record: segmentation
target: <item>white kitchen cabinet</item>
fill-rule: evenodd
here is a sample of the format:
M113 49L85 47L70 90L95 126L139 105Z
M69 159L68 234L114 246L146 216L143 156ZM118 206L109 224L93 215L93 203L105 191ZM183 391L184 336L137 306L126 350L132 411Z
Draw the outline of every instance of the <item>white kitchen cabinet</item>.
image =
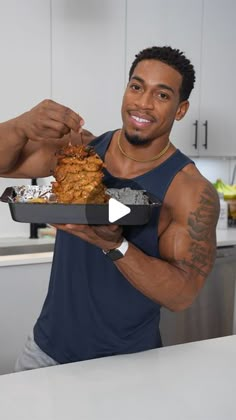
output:
M197 75L196 85L191 95L190 102L190 107L187 114L183 120L179 122L175 122L172 132L171 139L174 144L187 154L191 154L195 140L195 131L194 126L195 120L199 118L200 82L200 67L201 47L199 39L202 15L201 3L191 0L180 0L177 2L174 0L146 0L145 4L140 0L128 0L127 17L127 67L126 71L128 79L128 72L135 55L144 48L156 45L167 45L184 51L186 55L194 64Z
M125 24L126 0L104 0L89 0L85 1L71 0L52 0L52 98L77 110L85 119L86 127L97 135L107 130L117 128L121 126L120 110L125 80Z
M183 311L176 312L172 312L162 306L160 327L163 345L166 346L208 339L230 335L235 333L235 291L236 271L235 248L231 245L228 247L218 248L215 264L212 271L208 277L204 286L191 306Z
M179 122L175 122L171 136L172 142L189 156L229 156L236 155L236 149L234 139L236 128L234 112L234 100L236 92L233 69L236 65L236 51L235 46L236 32L235 28L236 4L233 0L204 0L197 2L193 0L181 0L177 2L173 0L147 0L144 8L141 0L128 0L127 15L127 74L135 53L144 48L154 45L170 45L183 51L192 62L196 71L196 82L195 87L190 97L190 107L184 119Z
M236 68L236 29L235 25L236 9L236 4L235 0L204 0L203 26L202 31L201 87L200 104L199 135L199 152L201 156L236 156L236 149L235 138L236 129L235 106L236 89L234 69ZM206 126L203 125L207 122L208 126L208 132L206 137ZM207 140L207 146L204 146Z
M31 1L25 0L10 0L6 1L0 0L1 11L0 16L0 39L1 61L1 68L0 89L1 93L0 110L0 121L3 121L27 110L41 100L50 96L51 90L50 53L51 55L50 28L50 0L35 0Z
M51 52L50 29L50 0L8 0L6 1L0 0L0 49L1 53L0 84L1 99L0 102L0 122L10 119L28 110L45 98L51 97L51 73L50 66L51 60L50 56ZM27 237L29 234L29 225L27 224L14 222L11 218L8 206L4 204L0 204L0 231L1 237L12 237L23 236ZM0 195L7 186L25 184L25 180L17 180L2 178L0 180Z
M18 355L22 349L28 334L31 332L35 322L38 317L47 292L51 267L51 262L27 264L27 261L24 265L0 266L0 330L1 334L0 357L0 374L10 373L13 372L15 362ZM27 260L27 256L24 258Z

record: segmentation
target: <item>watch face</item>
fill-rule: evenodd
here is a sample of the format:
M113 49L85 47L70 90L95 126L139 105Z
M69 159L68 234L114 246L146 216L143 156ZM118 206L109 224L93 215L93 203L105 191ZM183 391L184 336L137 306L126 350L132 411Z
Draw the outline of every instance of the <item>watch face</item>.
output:
M123 257L124 255L117 249L115 249L110 251L105 255L109 256L110 259L114 261L119 259Z

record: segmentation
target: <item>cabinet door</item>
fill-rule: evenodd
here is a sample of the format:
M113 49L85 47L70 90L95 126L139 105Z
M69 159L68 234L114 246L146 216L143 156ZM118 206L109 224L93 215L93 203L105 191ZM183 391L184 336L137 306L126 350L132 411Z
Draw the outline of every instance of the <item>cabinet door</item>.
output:
M0 24L1 77L0 82L1 101L0 102L0 121L12 118L16 115L22 113L35 105L41 100L50 96L51 91L50 64L50 47L51 43L50 38L50 0L36 0L32 2L25 0L9 0L1 3Z
M236 13L236 4L235 0L204 0L204 7L202 57L201 88L200 110L200 140L201 138L200 151L201 155L216 156L229 156L236 155L236 148L235 137L236 127L235 108L236 88L235 79L236 57L236 49L235 45L236 37L235 21ZM202 125L207 121L208 125L208 129L207 148L204 147L205 139L205 131L206 127Z
M185 310L177 312L172 312L163 307L161 313L160 329L164 346L175 345L190 342L226 336L235 333L234 328L234 315L235 311L234 306L236 263L234 260L230 261L226 258L217 258L215 264L211 273L207 279L203 288L191 306Z
M0 49L1 53L0 86L1 97L0 104L0 121L4 121L22 113L31 108L43 99L50 97L51 93L51 60L50 56L51 52L50 27L50 0L37 0L33 1L23 0L9 0L7 1L1 1L0 26ZM0 231L2 237L21 236L29 236L29 225L24 223L16 223L11 218L8 206L2 204L0 210L1 214L0 223ZM20 180L0 178L0 189L1 194L7 186L25 183L29 183L29 180Z
M88 0L84 1L72 0L52 0L52 95L54 99L71 107L82 115L86 122L86 127L97 135L107 130L121 127L121 103L124 89L125 75L124 47L125 43L125 22L126 0L104 0Z
M32 331L35 323L39 315L47 293L51 267L51 262L46 263L4 266L0 266L0 327L1 335L0 358L0 375L14 372L14 367L16 360L23 348L27 337Z
M187 154L198 155L198 148L194 146L195 140L195 121L199 119L199 101L200 67L201 35L202 7L202 2L197 2L194 0L180 0L177 2L174 0L146 0L145 4L140 0L128 0L127 5L127 46L126 51L126 78L128 78L128 72L134 57L141 49L155 45L169 45L175 48L182 50L194 65L196 72L196 85L190 97L190 107L184 119L179 122L175 122L171 135L171 139L175 146L178 147Z

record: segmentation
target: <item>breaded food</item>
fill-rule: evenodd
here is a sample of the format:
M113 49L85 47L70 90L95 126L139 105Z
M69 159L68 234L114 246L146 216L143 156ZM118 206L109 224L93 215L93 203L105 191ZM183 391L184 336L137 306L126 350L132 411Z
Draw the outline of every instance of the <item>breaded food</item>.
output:
M64 203L73 203L86 204L84 203L99 204L105 203L109 200L106 194L106 188L102 182L103 174L102 169L105 165L93 148L89 146L67 144L69 145L63 147L57 154L57 164L54 171L55 182L52 182L52 192L57 196L57 202Z

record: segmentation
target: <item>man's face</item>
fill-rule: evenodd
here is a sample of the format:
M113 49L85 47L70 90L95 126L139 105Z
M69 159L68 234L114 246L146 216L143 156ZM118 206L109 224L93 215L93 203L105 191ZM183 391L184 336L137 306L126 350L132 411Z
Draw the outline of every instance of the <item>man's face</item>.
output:
M182 77L179 72L166 64L156 60L144 60L138 63L128 84L124 94L122 106L122 112L123 126L126 134L137 143L150 142L158 138L166 135L168 137L175 119L181 119L184 115L188 108L188 101L179 102L180 98L179 93L182 81Z

